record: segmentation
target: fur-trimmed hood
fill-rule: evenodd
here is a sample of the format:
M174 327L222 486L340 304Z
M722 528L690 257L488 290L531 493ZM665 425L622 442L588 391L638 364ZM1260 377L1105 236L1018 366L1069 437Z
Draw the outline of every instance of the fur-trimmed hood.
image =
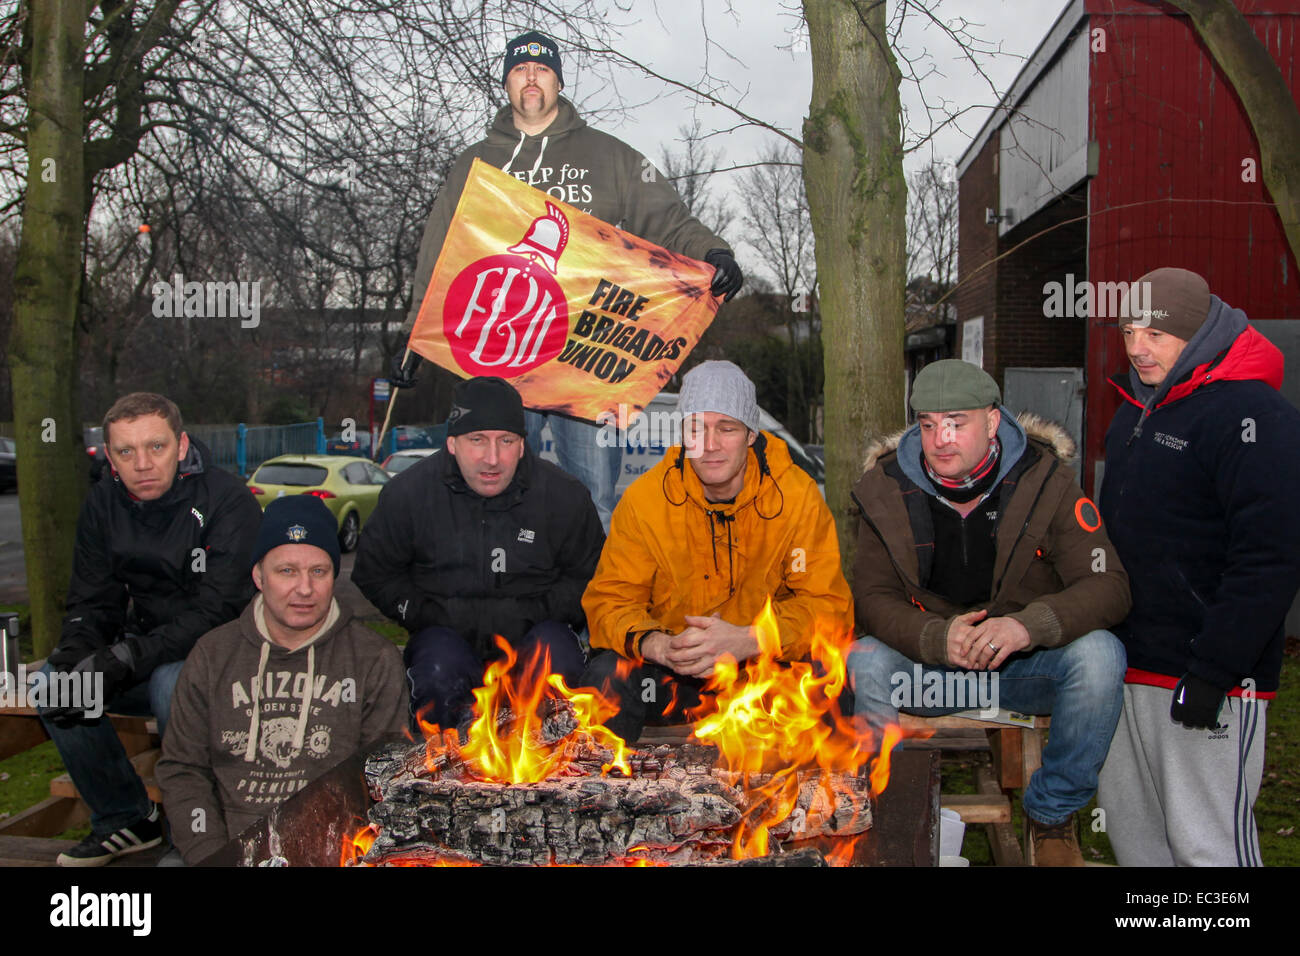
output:
M1051 420L1029 411L1022 412L1013 418L1004 407L999 406L1005 421L1010 418L1018 424L1026 437L1040 442L1048 446L1057 458L1068 463L1075 455L1077 447L1075 442L1062 426ZM905 437L914 431L919 437L919 425L915 424L883 438L874 439L868 444L864 458L863 471L868 471L875 466L880 457L897 450Z

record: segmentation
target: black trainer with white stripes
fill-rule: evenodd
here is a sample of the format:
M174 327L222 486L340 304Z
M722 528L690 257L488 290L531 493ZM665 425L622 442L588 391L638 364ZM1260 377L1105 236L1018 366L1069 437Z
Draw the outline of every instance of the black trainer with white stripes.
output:
M106 836L89 835L74 847L58 856L57 862L59 866L72 867L89 867L105 865L116 857L141 851L157 846L163 841L163 835L160 806L154 802L148 816L129 826L121 828Z

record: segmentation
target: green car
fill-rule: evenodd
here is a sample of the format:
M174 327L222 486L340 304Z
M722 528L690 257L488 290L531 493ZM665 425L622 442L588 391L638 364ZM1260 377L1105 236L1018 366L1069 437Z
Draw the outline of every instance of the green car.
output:
M249 489L257 498L263 509L274 499L291 494L309 494L320 498L334 515L339 525L339 541L344 554L355 549L363 525L375 508L381 488L391 477L382 469L367 459L347 456L290 454L272 458L260 465L248 482Z

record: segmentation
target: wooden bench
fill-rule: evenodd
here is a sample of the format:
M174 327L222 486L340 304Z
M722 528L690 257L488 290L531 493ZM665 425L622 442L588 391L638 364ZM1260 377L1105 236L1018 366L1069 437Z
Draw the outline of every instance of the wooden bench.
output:
M81 799L69 776L65 773L51 780L49 797L33 806L0 821L0 838L47 838L89 821L89 809ZM127 755L142 778L151 799L161 803L161 793L153 777L153 770L160 754L156 723L153 717L111 715L107 717L112 721ZM34 747L49 739L34 707L0 707L0 761ZM25 845L6 840L0 851L0 864L23 861L29 855Z
M1050 725L1050 718L1045 716L1032 717L1032 725L1010 724L963 715L928 717L900 714L900 724L909 738L904 746L949 751L991 751L993 759L993 769L978 768L976 772L976 794L941 794L941 807L956 811L965 823L986 825L995 864L1002 866L1033 865L1033 848L1028 836L1026 819L1023 850L1012 823L1012 802L1015 790L1023 790L1040 765L1045 732Z

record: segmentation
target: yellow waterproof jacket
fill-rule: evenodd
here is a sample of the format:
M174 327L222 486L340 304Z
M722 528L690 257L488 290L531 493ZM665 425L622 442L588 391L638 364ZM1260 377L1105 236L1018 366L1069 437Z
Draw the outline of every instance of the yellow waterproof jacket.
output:
M718 616L732 625L752 625L770 596L778 625L783 659L796 660L807 652L815 627L849 636L853 623L852 595L842 572L836 531L830 511L812 478L793 464L785 442L762 431L749 451L744 486L732 504L706 502L702 486L681 445L669 449L663 460L629 487L613 513L609 535L583 601L593 648L609 648L628 658L638 659L641 637L657 629L674 635L685 628L685 615Z

